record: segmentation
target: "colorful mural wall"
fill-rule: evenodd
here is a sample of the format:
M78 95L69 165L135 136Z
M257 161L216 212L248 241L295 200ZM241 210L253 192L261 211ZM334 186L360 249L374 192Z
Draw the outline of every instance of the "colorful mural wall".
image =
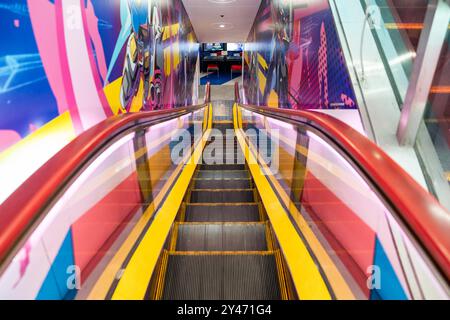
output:
M347 71L341 47L337 36L331 11L327 0L311 1L277 1L263 0L245 47L244 82L245 99L247 103L275 107L301 109L357 109L356 101L349 75Z
M197 82L198 46L195 34L181 0L16 0L0 0L0 28L2 35L0 46L0 175L2 186L0 193L0 203L33 172L49 158L80 133L106 118L120 113L178 107L197 103ZM32 164L29 160L29 154L34 159Z

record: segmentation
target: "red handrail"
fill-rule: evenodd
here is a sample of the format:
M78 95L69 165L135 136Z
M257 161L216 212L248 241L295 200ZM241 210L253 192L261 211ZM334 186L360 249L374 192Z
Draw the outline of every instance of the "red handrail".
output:
M210 97L211 89L210 82L207 82L205 89L205 96L204 103L207 104L205 103L210 103L211 99L210 101Z
M405 171L377 145L345 123L331 116L318 112L271 108L256 106L241 105L244 109L267 115L281 116L291 120L314 126L330 137L353 159L389 202L392 207L425 249L446 277L450 281L450 213L429 193L423 188ZM238 102L239 86L235 82L235 97Z
M66 185L70 178L75 173L110 139L120 133L141 125L149 125L177 117L201 109L205 105L198 105L173 109L124 114L108 118L78 136L50 159L32 175L13 193L0 205L0 264L6 259L16 244L33 224L56 194ZM210 86L208 82L205 91L205 103L210 101Z
M235 82L234 90L235 96L235 101L236 103L240 103L241 101L240 99L239 84L238 82Z

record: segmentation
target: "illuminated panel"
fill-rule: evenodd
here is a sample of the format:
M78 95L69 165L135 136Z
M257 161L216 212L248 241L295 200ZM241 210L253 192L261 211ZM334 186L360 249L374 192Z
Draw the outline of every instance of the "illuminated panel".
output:
M366 268L372 264L374 252L375 232L358 217L358 215L342 202L339 198L308 171L305 180L302 195L300 200L317 225L346 267L350 272L359 285L361 289L366 291L366 295L369 295L368 289L366 285Z
M33 232L2 275L0 281L0 297L13 297L19 299L32 299L36 297L50 297L39 291L41 286L54 288L48 277L48 272L52 272L59 289L61 296L65 296L64 287L60 283L65 283L69 275L59 262L62 254L67 257L64 253L70 251L64 244L72 225L74 226L71 244L75 262L82 271L92 259L103 254L100 248L108 249L108 241L121 224L129 215L136 212L137 195L134 199L134 206L128 206L133 199L128 192L128 187L136 185L132 178L135 170L132 139L135 134L129 134L112 145L90 164L70 187L64 193ZM117 200L117 193L122 191L125 186L128 194ZM104 204L113 205L106 210L98 210ZM123 207L115 201L122 201Z
M0 204L34 172L63 147L75 137L75 134L69 112L65 112L40 128L0 154L0 175L1 179L0 198Z
M132 217L138 210L141 202L136 174L134 173L112 190L103 198L79 218L72 226L73 242L76 263L81 269L81 279L83 283L101 258L108 252L109 247L127 224Z

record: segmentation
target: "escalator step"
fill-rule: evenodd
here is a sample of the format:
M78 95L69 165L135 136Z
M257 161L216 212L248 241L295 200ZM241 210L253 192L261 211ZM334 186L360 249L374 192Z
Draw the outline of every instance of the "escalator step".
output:
M224 189L217 189L213 191L199 190L200 191L194 190L191 193L190 202L195 203L227 203L250 202L254 202L254 197L253 190L245 189L230 190Z
M224 223L216 224L196 223L194 224L180 224L178 227L178 238L176 248L177 251L266 251L267 247L264 223L237 223L229 224Z
M277 277L276 262L273 254L262 255L258 254L216 255L183 255L178 254L169 256L166 272L163 299L180 300L226 299L247 300L273 300L280 299L280 291Z
M186 208L185 217L185 221L190 222L251 222L260 220L259 215L258 204L226 205L213 205L209 206L199 205L190 205L188 204Z
M231 145L226 145L224 142L222 147L220 147L217 145L211 145L207 144L207 146L209 145L208 149L206 149L205 155L214 155L218 154L235 153L241 151L241 148L237 145L239 144L235 143Z
M212 165L205 164L201 164L200 166L200 170L244 170L246 169L244 164L210 164Z
M226 140L222 141L222 146L215 144L217 145L211 146L210 145L210 149L207 149L209 155L210 154L215 154L215 152L225 153L229 152L227 153L238 151L241 149L237 141L236 141L232 143L231 142L230 140L229 145Z
M222 179L218 180L210 179L196 179L194 184L194 188L197 189L244 189L249 188L251 187L250 183L250 179Z
M228 143L231 147L232 146L238 147L238 142L237 138L234 134L233 136L228 135L224 135L221 140L223 147L227 146ZM211 138L207 141L207 145L214 142L214 143L218 143L220 142L216 142L215 138Z
M226 133L226 130L234 130L234 127L232 123L215 123L214 125L213 123L213 128L222 131L224 133Z
M203 154L202 159L202 164L228 164L232 165L236 163L237 160L241 160L239 164L244 164L244 156L241 150L228 150L228 152L221 152L209 154Z
M210 179L234 179L245 178L249 178L249 174L248 171L244 170L227 170L229 171L221 170L199 170L198 173L197 178Z
M228 165L232 165L236 164L240 165L244 164L245 161L243 156L239 156L239 157L234 156L232 157L216 158L212 159L208 158L203 158L201 162L199 163L202 165L221 165L225 164Z

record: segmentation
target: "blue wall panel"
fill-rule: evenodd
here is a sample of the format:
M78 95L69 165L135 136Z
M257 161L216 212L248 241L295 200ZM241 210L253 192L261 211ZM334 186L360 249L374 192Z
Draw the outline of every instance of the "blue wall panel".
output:
M66 236L46 278L36 299L50 300L53 299L71 299L75 297L77 291L76 289L70 290L67 285L67 281L71 274L67 273L68 266L74 266L74 261L72 237L72 233L70 229Z

